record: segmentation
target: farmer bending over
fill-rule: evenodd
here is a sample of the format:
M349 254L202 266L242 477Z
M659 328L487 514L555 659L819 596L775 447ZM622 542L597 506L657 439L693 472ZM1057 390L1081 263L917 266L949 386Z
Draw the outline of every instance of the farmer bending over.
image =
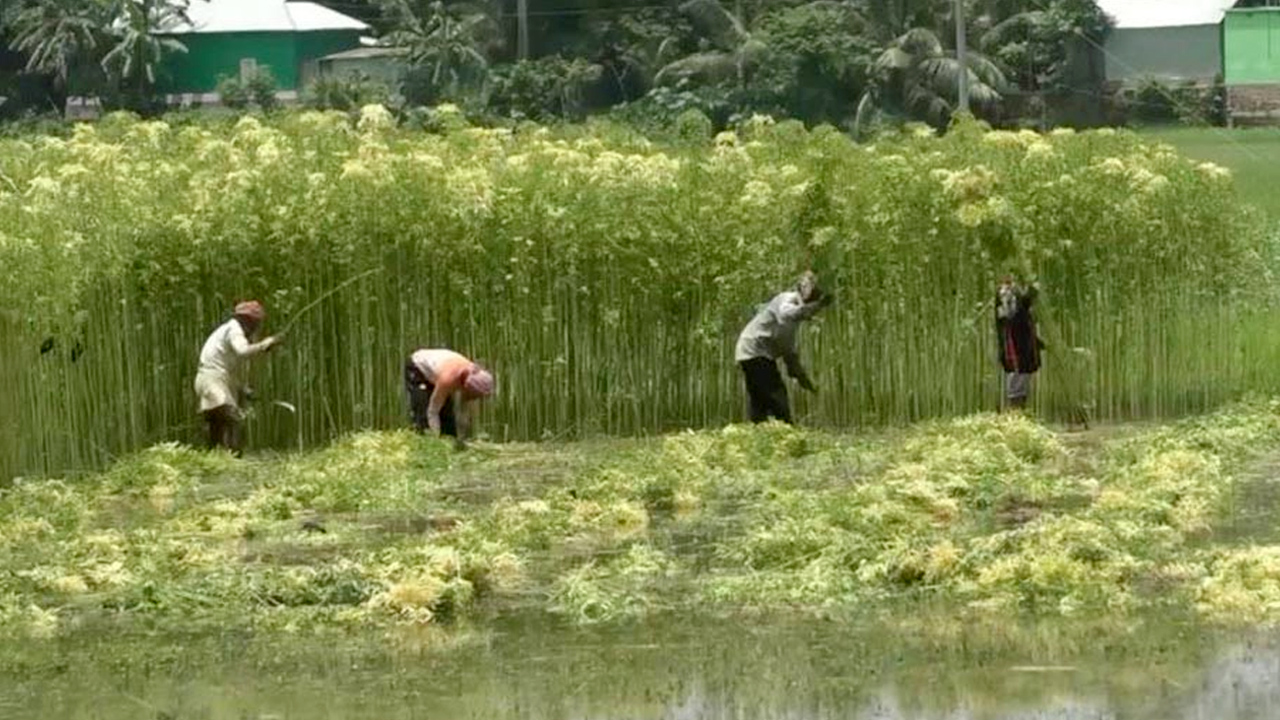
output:
M800 279L795 289L782 292L761 308L741 333L737 342L735 358L744 373L750 408L750 420L758 424L771 416L784 422L792 422L786 386L777 366L777 360L782 358L790 375L803 388L814 393L816 389L800 361L798 347L798 333L800 325L830 303L832 298L818 289L816 275L807 271Z
M1024 288L1016 284L1012 276L1007 275L1002 278L998 287L995 306L997 335L1000 359L1005 375L1005 394L1007 406L1020 410L1026 406L1030 394L1033 377L1040 367L1040 351L1045 346L1037 334L1032 307L1038 294L1037 287Z
M240 450L239 425L242 419L241 404L253 395L244 380L244 373L249 357L268 351L278 343L277 338L269 337L259 342L251 342L265 318L265 310L258 301L247 301L236 305L231 319L213 331L204 344L199 357L199 365L194 387L199 399L199 408L208 426L210 448L223 446L239 456Z
M405 384L409 397L412 422L419 433L429 430L433 433L453 437L457 448L464 449L470 425L470 407L472 403L492 395L494 388L494 379L490 373L463 355L447 349L420 349L411 354L405 366ZM454 395L459 396L459 402L455 404Z

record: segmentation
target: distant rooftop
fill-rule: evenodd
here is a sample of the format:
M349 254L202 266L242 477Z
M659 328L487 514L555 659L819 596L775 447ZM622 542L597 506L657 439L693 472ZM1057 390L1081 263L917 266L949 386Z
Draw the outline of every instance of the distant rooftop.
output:
M346 60L404 56L408 54L408 49L401 47L364 47L331 54L321 58L327 60Z
M1114 20L1118 29L1217 25L1222 21L1226 11L1235 6L1237 0L1097 0L1098 6Z
M312 2L288 2L281 0L192 0L188 9L191 24L179 23L165 31L172 34L250 32L303 32L329 30L355 30L364 31L370 29L365 23Z

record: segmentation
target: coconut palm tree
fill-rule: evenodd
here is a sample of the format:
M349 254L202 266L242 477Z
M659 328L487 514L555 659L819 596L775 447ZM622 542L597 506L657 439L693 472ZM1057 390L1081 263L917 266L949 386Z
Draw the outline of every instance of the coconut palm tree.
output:
M942 39L954 33L955 19L951 0L863 0L862 12L867 24L883 46L873 66L873 82L860 101L855 121L855 133L866 127L873 115L883 108L938 126L945 125L957 105L961 77L966 75L975 111L981 113L995 111L1009 85L1005 72L996 62L979 52L967 51L964 67ZM991 12L1002 12L1001 0L986 0L984 7Z
M913 28L897 38L880 54L874 65L881 79L881 97L911 116L923 119L937 126L945 124L952 112L958 97L961 74L967 75L970 98L978 110L992 110L997 106L1008 85L1004 72L992 61L979 53L968 52L963 67L953 51L947 49L933 31L923 28Z

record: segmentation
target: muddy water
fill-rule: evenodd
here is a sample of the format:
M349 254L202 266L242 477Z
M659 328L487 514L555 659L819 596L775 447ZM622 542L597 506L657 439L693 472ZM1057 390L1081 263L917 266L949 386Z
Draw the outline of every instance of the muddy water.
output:
M1169 626L1110 640L1032 629L1033 641L974 637L937 643L829 622L761 623L677 620L601 630L575 630L536 620L498 622L491 631L470 633L446 648L439 637L398 631L373 637L320 638L303 633L282 637L102 638L7 649L0 678L0 717L16 720L405 720L421 718L599 720L645 719L886 720L1255 720L1280 717L1280 644L1270 638L1206 638L1194 628Z

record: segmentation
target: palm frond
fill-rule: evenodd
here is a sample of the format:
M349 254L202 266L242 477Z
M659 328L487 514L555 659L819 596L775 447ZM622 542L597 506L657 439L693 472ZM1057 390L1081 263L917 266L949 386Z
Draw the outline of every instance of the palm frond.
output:
M725 51L732 51L749 39L749 34L740 19L731 14L716 0L687 0L679 6L679 11L690 19L701 33L713 42L716 47Z
M188 54L189 50L186 44L174 38L164 38L160 40L160 48L171 53L184 54Z
M934 126L940 126L946 123L953 110L951 104L939 96L935 96L931 101L924 109L924 115Z
M908 70L916 64L916 60L915 56L899 47L894 46L885 49L875 61L874 67L879 70Z
M943 54L945 50L943 44L939 38L933 31L926 28L915 27L909 30L898 38L895 42L896 46L908 53L917 56L929 57Z
M953 96L957 93L962 72L969 72L962 68L957 58L944 56L924 59L916 66L921 78L921 82L934 88L937 92ZM974 79L972 73L968 73L971 79Z
M123 43L113 48L104 55L100 62L101 67L106 71L110 71L111 67L117 63L121 57L127 50Z
M926 86L935 94L942 97L954 98L959 96L959 82L962 70L960 64L955 58L931 58L920 65L920 80L922 85ZM1004 84L993 85L987 82L976 74L971 67L967 69L969 96L972 102L980 106L989 108L999 104L1003 99Z
M969 88L969 93L971 101L980 106L989 108L996 106L1003 101L1003 94L995 88L983 82L980 81L976 82L971 82Z
M971 75L975 76L981 82L1000 92L1006 92L1009 86L1008 76L1004 69L994 60L984 55L976 53L968 53L966 59Z
M678 40L674 37L667 37L661 41L653 55L654 64L661 66L670 52L677 47Z
M489 65L488 59L474 47L464 47L462 50L463 57L469 60L472 66L478 69L486 69Z
M859 101L855 115L853 125L853 133L856 139L861 139L867 129L870 125L874 116L879 111L871 90L867 90L863 95Z
M1040 10L1029 10L1006 18L999 22L982 35L978 46L988 52L998 46L1014 40L1018 33L1026 33L1043 24L1047 19L1047 13Z
M737 77L739 65L737 53L707 52L687 56L666 65L655 75L654 83L659 86L673 84L682 79L698 78L713 83L731 80Z
M942 100L941 96L931 87L918 83L913 83L906 88L903 99L905 109L914 114L925 115L929 113L930 109L938 100Z
M11 47L28 56L25 68L28 72L50 73L65 83L71 67L80 58L97 48L100 23L93 15L97 6L76 2L68 3L33 6L17 14L13 22L14 36Z

